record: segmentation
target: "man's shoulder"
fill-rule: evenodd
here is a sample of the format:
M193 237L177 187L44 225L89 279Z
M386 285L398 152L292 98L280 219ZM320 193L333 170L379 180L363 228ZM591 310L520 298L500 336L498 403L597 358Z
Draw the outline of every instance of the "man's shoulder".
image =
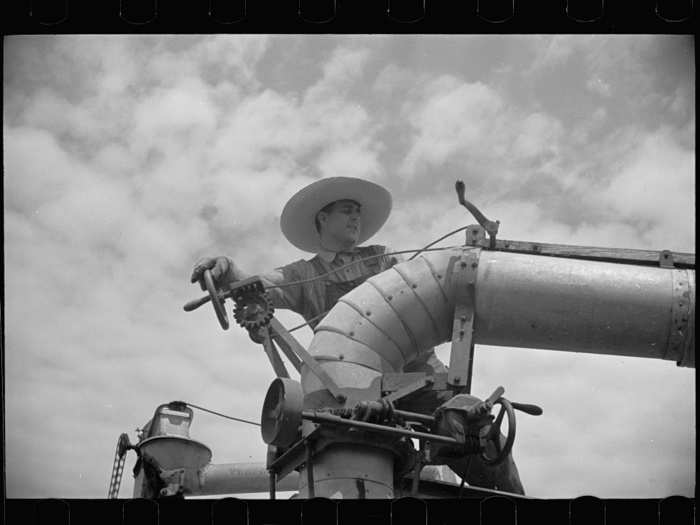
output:
M312 264L313 256L310 260L300 259L289 263L278 268L279 270L288 271L286 272L307 273L312 268Z

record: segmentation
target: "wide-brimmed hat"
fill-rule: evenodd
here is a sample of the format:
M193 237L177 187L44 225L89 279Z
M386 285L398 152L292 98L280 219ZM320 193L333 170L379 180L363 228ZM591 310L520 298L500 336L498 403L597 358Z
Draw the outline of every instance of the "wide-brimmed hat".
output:
M363 243L374 235L387 220L391 210L392 202L391 194L383 187L377 184L363 179L347 177L329 177L315 182L305 187L290 198L283 210L280 221L282 231L286 238L296 247L307 252L317 253L321 248L320 237L315 225L315 217L323 207L335 201L346 199L355 201L361 205L361 226L358 244Z

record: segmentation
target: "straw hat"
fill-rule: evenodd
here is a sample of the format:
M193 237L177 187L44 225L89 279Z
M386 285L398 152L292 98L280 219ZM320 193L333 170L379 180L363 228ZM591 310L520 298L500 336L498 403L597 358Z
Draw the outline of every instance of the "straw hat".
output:
M374 235L387 220L391 210L392 200L390 193L380 185L359 178L341 177L332 177L319 180L305 187L295 194L286 204L280 218L281 229L286 238L296 247L307 252L317 253L321 249L320 238L315 226L315 217L322 208L335 201L346 199L353 200L361 205L361 226L358 244L363 243Z

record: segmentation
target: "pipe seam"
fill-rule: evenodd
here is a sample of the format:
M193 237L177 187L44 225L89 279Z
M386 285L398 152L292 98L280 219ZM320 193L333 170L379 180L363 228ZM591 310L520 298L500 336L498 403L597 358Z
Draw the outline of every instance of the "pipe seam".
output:
M432 313L418 293L416 292L416 288L418 284L410 281L409 279L397 266L392 267L401 277L406 284L413 292L413 294L418 303L422 306L431 322L432 327L435 338L438 339L441 335L436 321Z
M360 317L365 320L371 324L380 332L387 337L387 338L396 348L397 352L405 358L405 356L401 347L398 342L393 339L382 327L378 325L372 320L369 317L365 316L361 308L345 296L339 299L339 302L342 302L350 307L357 312Z
M387 297L384 292L372 279L369 279L365 282L368 283L377 290L384 300L389 307L393 310L400 322L400 324L404 330L407 336L411 342L413 349L416 354L419 352L418 344L416 339L413 333L406 324L402 317L391 302ZM405 357L405 353L402 353Z

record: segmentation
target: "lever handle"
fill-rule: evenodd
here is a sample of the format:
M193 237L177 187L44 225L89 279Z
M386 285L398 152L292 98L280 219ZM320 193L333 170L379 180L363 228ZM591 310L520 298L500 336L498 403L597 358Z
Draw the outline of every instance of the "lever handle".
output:
M208 295L200 298L192 300L187 303L183 306L184 311L189 312L194 310L205 304L211 300L211 297Z
M537 405L520 403L514 402L510 402L513 408L526 413L534 416L538 416L543 414L543 409Z
M503 387L499 386L484 402L484 404L488 406L489 410L504 393L505 391Z
M481 211L465 197L465 185L463 181L457 180L455 185L455 189L457 194L459 203L465 207L476 219L479 224L484 228L489 235L490 239L490 247L494 249L495 245L496 236L498 232L500 221L491 221L485 217Z

